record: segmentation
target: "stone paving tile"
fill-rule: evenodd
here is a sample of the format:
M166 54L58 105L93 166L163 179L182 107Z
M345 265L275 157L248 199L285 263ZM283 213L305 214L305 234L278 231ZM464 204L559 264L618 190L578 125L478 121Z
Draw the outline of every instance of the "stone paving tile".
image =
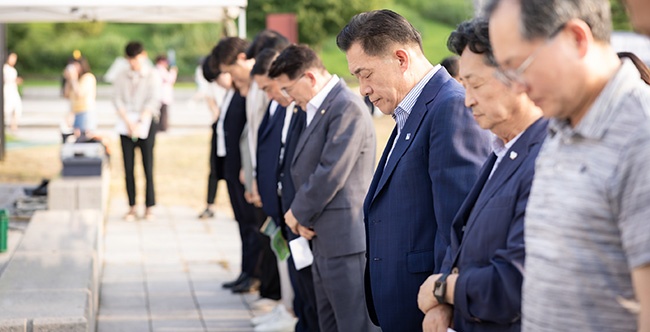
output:
M164 318L159 319L154 319L152 322L154 332L176 332L180 331L187 332L201 332L206 331L202 321L197 319L186 319Z
M197 219L198 212L187 207L169 206L159 206L155 208L156 221L125 222L120 218L127 209L126 201L112 200L110 210L111 214L106 225L104 265L97 332L130 331L172 331L176 332L195 331L252 331L250 303L258 296L254 294L234 295L228 290L222 288L220 284L238 277L241 260L241 247L237 223L229 219L227 213L218 212L216 218L206 221Z

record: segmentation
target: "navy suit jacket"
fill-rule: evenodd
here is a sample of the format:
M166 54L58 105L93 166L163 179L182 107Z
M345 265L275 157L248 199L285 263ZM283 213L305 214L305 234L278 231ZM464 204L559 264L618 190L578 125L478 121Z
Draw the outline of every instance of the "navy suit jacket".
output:
M535 160L546 136L547 120L539 119L528 128L508 151L490 179L487 180L496 156L493 154L482 170L477 182L461 207L453 222L450 246L441 271L449 273L455 266L459 274L455 287L454 302L454 328L459 331L520 331L521 292L525 251L524 246L524 221L525 211L534 174Z
M371 319L385 331L420 331L424 316L417 306L417 295L420 286L428 276L439 271L448 245L452 220L476 179L479 171L490 150L490 133L478 127L473 118L471 110L464 106L464 90L442 67L427 83L414 106L388 161L387 156L396 138L397 128L393 130L376 171L364 203L364 210L367 239L366 290L366 301Z
M293 111L293 115L290 124L285 143L284 157L279 165L278 174L278 180L282 186L281 208L282 208L281 214L284 215L290 208L296 193L296 189L292 180L290 170L291 166L291 162L295 153L298 141L301 134L305 128L306 120L306 114L300 107L296 105Z
M277 189L278 177L277 178L279 157L281 146L281 139L283 126L286 113L286 108L279 104L273 116L270 115L270 109L271 105L270 103L258 130L257 157L257 170L256 168L258 191L263 205L262 208L267 215L278 221L281 216L280 209L280 200Z
M239 181L239 176L242 165L241 160L240 143L240 139L246 123L246 115L245 111L246 99L240 95L240 93L236 91L233 96L224 119L224 137L226 149L226 156L224 160L224 178L228 181Z

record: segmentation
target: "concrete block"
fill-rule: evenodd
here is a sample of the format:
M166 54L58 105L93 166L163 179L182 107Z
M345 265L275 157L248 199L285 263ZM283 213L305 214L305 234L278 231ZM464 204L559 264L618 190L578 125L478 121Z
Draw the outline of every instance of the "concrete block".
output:
M100 211L86 210L72 213L64 210L50 210L46 211L39 211L34 214L21 243L18 251L29 252L92 252L98 249L101 234L100 229L102 226L102 217Z
M0 312L0 321L20 317L35 322L39 319L44 318L62 318L80 321L84 318L90 327L87 331L94 329L94 312L90 302L90 294L88 290L38 290L32 291L10 290L2 290L0 293L0 307L3 308Z
M105 194L103 188L103 182L101 177L93 177L86 179L81 179L77 180L77 185L78 193L77 209L96 209L101 211L105 210Z
M89 326L88 322L85 317L63 317L59 318L53 317L49 317L47 318L37 318L33 320L33 332L85 332L94 331L91 326Z
M0 319L0 332L26 332L27 330L27 326L28 322L27 319L24 319L10 318L8 319Z
M60 178L51 180L48 185L48 209L65 210L72 210L76 209L77 201L77 187L76 182Z
M99 210L105 213L107 209L110 184L110 172L108 166L103 167L102 176L74 177L65 177L52 180L49 184L48 189L48 208L54 210L65 210L94 209Z
M0 292L12 290L16 291L65 290L83 289L95 292L98 288L99 280L99 263L92 251L73 253L29 253L17 251L4 272L0 278Z

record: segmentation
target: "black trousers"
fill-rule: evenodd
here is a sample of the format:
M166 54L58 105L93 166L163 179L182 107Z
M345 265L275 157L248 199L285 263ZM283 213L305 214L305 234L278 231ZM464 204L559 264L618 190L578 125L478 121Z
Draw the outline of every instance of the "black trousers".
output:
M260 290L259 288L260 297L269 299L278 300L282 297L281 291L280 276L279 276L277 259L270 245L270 238L262 233L260 237L261 243L261 249L258 264L258 273L260 281Z
M158 127L158 131L163 132L165 132L168 128L168 105L166 104L162 104L161 106L160 113L160 117Z
M134 141L131 137L120 135L123 157L125 173L126 186L129 202L129 206L135 206L136 200L136 193L134 173L134 167L135 149L139 148L141 152L144 171L146 179L146 195L145 204L147 208L155 205L155 198L153 174L153 162L154 160L153 153L155 142L155 137L157 130L157 125L156 121L152 121L147 139L138 139Z
M217 157L217 141L216 126L216 122L212 124L212 134L210 156L210 170L208 184L207 204L214 204L217 191L218 181L225 179L224 174L224 167L225 157Z
M258 267L258 263L262 248L262 236L259 230L263 223L266 217L262 209L257 208L245 201L244 194L245 190L243 184L236 178L226 177L226 181L231 203L235 217L238 223L242 245L242 264L241 271L253 276L259 276L257 272Z
M295 330L297 332L316 332L320 331L317 310L316 299L311 266L306 267L298 271L295 266L292 256L288 258L288 268L290 277L294 291L294 311L298 319ZM291 241L299 236L292 233L288 226L284 226L282 230L287 241Z

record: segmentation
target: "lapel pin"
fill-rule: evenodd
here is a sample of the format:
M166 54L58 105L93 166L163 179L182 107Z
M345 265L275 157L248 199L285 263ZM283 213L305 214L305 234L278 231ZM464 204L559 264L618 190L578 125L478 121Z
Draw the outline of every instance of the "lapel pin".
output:
M411 133L407 133L406 138L405 136L405 140L410 140L411 137Z
M321 114L325 114L326 111L323 109L321 110Z
M511 151L509 157L512 160L516 159L518 155L517 152L513 151Z

